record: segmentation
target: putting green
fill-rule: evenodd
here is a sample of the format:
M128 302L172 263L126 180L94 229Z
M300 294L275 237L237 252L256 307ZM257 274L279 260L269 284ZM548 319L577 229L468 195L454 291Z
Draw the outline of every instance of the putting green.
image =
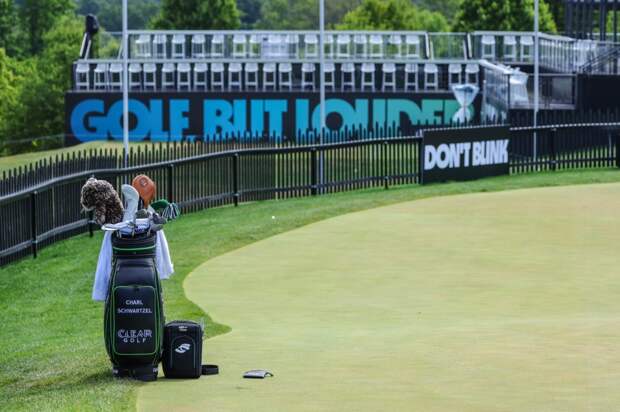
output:
M206 262L185 280L186 293L216 320L232 326L232 332L206 341L206 361L220 364L221 375L189 381L160 380L139 390L138 407L142 411L195 410L222 411L380 411L519 411L616 410L620 404L620 278L618 251L620 244L620 183L431 198L337 217L264 240ZM276 376L265 380L241 380L244 370L266 368Z

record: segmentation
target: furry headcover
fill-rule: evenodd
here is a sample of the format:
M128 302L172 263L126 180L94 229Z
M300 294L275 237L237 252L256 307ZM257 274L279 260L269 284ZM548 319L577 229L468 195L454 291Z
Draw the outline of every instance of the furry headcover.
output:
M94 178L90 178L84 185L81 190L81 197L80 202L84 209L88 211L94 211L94 219L97 224L102 225L108 223L118 223L122 221L123 213L123 206L118 194L110 183L104 180L98 180Z

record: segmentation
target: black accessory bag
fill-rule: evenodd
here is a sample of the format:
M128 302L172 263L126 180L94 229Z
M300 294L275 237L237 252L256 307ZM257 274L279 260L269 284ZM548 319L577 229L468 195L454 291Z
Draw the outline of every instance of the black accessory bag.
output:
M168 378L198 378L203 374L202 359L202 351L203 331L201 326L197 322L176 320L165 325L164 332L164 351L162 360L164 375Z
M155 380L157 376L157 368L162 353L164 317L160 283L154 260L156 240L155 233L130 238L112 237L113 257L112 273L106 302L104 322L104 334L107 352L113 365L114 375L120 377L131 377L146 381Z

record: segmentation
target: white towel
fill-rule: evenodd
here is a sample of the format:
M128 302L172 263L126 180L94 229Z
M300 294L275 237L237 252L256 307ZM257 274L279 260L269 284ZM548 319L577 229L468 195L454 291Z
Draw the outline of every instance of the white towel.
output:
M105 301L108 290L112 267L112 248L111 237L114 232L105 231L98 260L92 294L92 299L96 301ZM168 279L174 272L173 266L170 255L167 241L162 229L157 232L155 260L156 268L159 275L160 279Z

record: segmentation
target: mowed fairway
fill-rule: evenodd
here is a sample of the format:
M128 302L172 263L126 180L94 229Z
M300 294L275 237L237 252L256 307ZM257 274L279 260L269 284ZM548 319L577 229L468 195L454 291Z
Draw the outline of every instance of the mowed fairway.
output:
M618 411L620 400L620 183L452 196L420 200L337 217L279 235L210 260L189 275L185 282L186 294L217 321L229 325L233 332L206 341L205 362L220 364L221 375L186 381L160 380L139 390L138 410L276 411ZM266 368L276 375L268 380L241 380L244 370Z

